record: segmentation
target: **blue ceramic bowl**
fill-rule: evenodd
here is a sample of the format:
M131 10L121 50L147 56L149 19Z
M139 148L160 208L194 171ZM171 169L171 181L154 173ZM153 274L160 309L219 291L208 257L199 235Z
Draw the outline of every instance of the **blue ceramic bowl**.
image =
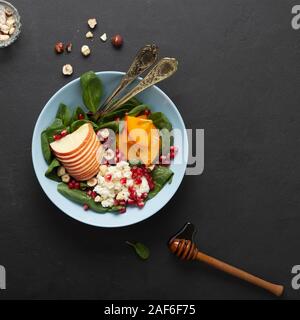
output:
M169 97L157 87L153 86L137 96L143 102L151 106L151 110L164 112L173 125L173 128L179 129L174 138L174 144L179 147L179 153L176 158L182 159L181 163L171 165L174 175L172 183L168 184L152 199L146 202L145 207L141 209L134 207L128 207L125 214L110 213L102 214L96 213L90 210L85 212L82 207L70 201L57 192L57 183L45 177L44 173L48 167L42 155L40 136L42 131L49 126L55 117L59 103L63 102L71 108L84 105L82 101L80 84L80 80L76 79L63 87L50 99L43 109L39 116L34 129L32 143L32 157L34 169L39 182L44 191L52 202L62 211L73 218L84 223L100 227L118 227L130 225L145 220L159 211L174 195L181 183L185 173L188 155L188 141L184 123L181 116L176 107ZM104 85L105 95L109 95L119 82L124 73L118 72L108 71L97 73Z

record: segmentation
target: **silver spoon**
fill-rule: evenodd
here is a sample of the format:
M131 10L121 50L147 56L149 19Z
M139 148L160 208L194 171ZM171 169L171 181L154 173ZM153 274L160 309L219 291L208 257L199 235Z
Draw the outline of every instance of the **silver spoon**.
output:
M110 111L115 110L121 106L133 97L139 93L143 91L149 87L169 77L174 74L177 70L178 65L178 61L173 58L164 57L166 58L161 59L139 83L139 84L130 91L122 98L115 103L109 110Z
M150 45L147 45L139 50L130 67L125 75L124 75L119 84L113 92L105 101L100 109L104 111L110 107L109 106L112 101L116 96L139 76L156 62L158 57L158 47L154 44Z

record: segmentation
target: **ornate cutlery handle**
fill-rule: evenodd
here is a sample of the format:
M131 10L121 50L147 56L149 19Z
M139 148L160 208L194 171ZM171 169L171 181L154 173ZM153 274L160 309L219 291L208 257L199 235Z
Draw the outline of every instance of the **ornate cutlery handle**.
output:
M101 108L103 110L108 109L114 97L115 97L132 82L145 71L151 66L155 63L158 57L158 47L154 44L148 45L140 49L133 61L127 72L122 79L120 83L110 96L106 100L103 104Z
M151 86L169 77L174 74L177 70L178 65L178 61L173 58L169 58L165 57L159 61L140 83L129 92L125 96L115 103L112 107L113 111L119 107L136 95Z

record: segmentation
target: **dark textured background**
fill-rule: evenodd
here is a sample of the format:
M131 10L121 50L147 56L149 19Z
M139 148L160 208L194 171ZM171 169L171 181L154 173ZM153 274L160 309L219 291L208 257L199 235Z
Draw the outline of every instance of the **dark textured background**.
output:
M180 263L167 251L166 240L188 219L199 227L198 241L200 248L206 252L275 282L286 284L286 298L300 298L300 292L293 291L290 286L292 266L300 263L299 161L300 79L300 33L290 28L291 10L296 1L278 0L250 0L244 1L222 0L147 0L76 1L72 0L14 0L21 14L23 25L21 38L10 48L0 50L1 153L0 176L0 263L7 268L7 291L0 291L0 298L107 298L134 299L138 298L177 299L265 299L272 298L268 293L206 267L198 263ZM76 70L73 78L88 70L125 70L139 47L152 42L158 43L162 55L175 56L181 62L177 75L160 85L177 105L188 128L205 128L205 172L200 176L187 176L172 201L158 214L146 221L126 228L116 229L104 229L87 226L71 219L56 209L40 188L33 171L31 159L31 140L34 124L45 103L58 89L69 81L61 75L61 65L71 62ZM86 20L95 15L99 22L95 40L91 43L92 55L85 60L80 53L80 46L85 43ZM141 262L123 242L133 239L146 243L151 249L151 260ZM98 38L102 32L123 34L126 43L120 51L114 50L109 43L103 44ZM53 46L57 40L74 42L74 49L71 55L55 56Z

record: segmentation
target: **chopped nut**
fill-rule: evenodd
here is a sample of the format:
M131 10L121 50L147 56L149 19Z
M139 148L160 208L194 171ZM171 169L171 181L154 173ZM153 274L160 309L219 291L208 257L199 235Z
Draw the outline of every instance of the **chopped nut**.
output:
M99 168L102 175L106 175L105 174L107 171L107 167L108 169L107 165L100 165L100 168Z
M9 39L10 38L9 35L4 35L0 34L0 41L5 41Z
M70 181L70 176L67 174L63 174L65 175L61 176L61 178L64 183L69 183Z
M6 21L6 25L10 27L14 25L15 23L16 22L14 17L12 16L10 17L8 17Z
M2 6L0 6L0 25L2 25L6 24L6 20L7 20L4 7Z
M55 49L56 53L60 54L64 52L64 46L62 42L57 42L55 46Z
M69 54L72 50L72 46L73 46L71 42L70 42L66 44L66 50Z
M10 27L7 25L0 25L0 31L4 34L8 34L9 33Z
M89 47L87 45L83 45L81 49L81 53L85 56L86 56L90 55L90 51L91 52Z
M91 33L90 31L86 33L86 38L93 38L93 36L94 36L92 32Z
M115 154L113 150L111 149L107 149L104 153L104 158L108 161L112 160L114 158Z
M9 31L9 35L12 35L15 31L15 27L11 27Z
M102 200L102 199L98 194L94 199L95 202L101 202Z
M59 177L65 175L66 173L66 171L64 167L63 166L59 166L61 167L58 167L57 172L57 174Z
M153 165L151 165L147 168L151 171L153 171L155 167L154 163Z
M94 29L95 28L97 24L97 20L95 18L91 18L88 20L88 24L91 29Z
M12 16L14 12L12 8L8 7L7 8L6 6L5 11L6 16L10 17L11 16Z
M108 34L104 33L100 36L100 39L104 42L108 41L107 40L107 35Z
M96 186L98 181L97 178L92 178L87 181L87 185L90 187L92 187Z
M73 74L73 69L72 65L68 64L67 64L63 66L62 71L63 74L69 76Z

